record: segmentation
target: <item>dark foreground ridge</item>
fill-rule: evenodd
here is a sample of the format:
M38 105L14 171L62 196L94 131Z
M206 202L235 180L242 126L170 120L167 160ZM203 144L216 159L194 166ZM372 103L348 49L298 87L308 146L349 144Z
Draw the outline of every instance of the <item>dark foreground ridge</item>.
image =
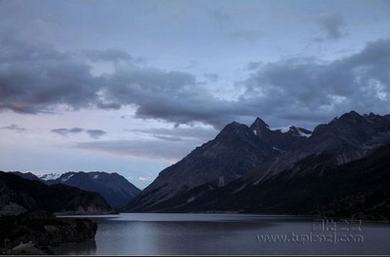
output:
M89 192L65 185L60 184L52 185L47 185L39 181L25 179L17 175L0 171L0 216L5 215L15 215L34 210L45 210L51 212L59 212L73 214L99 214L112 212L112 208L107 203L98 193L93 192Z
M66 218L60 219L55 217L52 213L56 212L72 214L97 214L112 213L112 209L98 193L84 191L77 188L64 185L47 185L40 181L23 178L15 174L0 172L0 252L4 254L49 254L53 253L55 247L62 243L77 242L94 239L97 228L97 224L88 219L74 219Z
M43 254L55 254L55 247L62 243L80 242L94 239L96 233L97 227L96 223L88 219L77 218L73 219L70 218L62 219L57 218L49 212L43 211L35 211L13 216L4 216L0 218L0 252L3 254L32 254L36 255Z

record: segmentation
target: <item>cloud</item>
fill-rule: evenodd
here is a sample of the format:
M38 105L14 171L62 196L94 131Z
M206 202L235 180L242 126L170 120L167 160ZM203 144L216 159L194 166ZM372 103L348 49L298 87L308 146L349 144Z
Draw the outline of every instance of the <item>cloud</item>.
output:
M107 141L86 142L82 142L75 145L74 147L81 149L90 150L120 155L149 159L161 159L165 160L174 161L178 160L186 155L193 149L194 145L190 144L184 144L181 142L176 141L156 140L105 140Z
M254 42L261 38L263 36L263 32L259 30L254 29L252 30L242 30L230 33L229 36L232 38L245 41Z
M58 134L62 136L67 136L73 134L78 134L84 131L84 129L77 127L73 127L75 128L69 128L71 129L66 128L62 128L52 129L51 132Z
M122 61L130 61L132 60L132 56L128 53L119 49L107 49L105 50L87 50L83 51L83 53L86 57L92 61L96 62L99 61L117 62Z
M260 62L249 62L247 65L246 69L250 71L255 70L256 70L260 67L262 63Z
M98 93L100 85L99 79L91 75L91 68L87 63L80 60L71 54L57 51L47 46L38 46L30 45L20 41L7 38L0 38L0 109L8 109L20 113L24 113L33 114L41 112L50 112L54 110L53 106L66 105L71 108L76 109L90 106L93 103L98 102Z
M95 139L98 139L103 136L107 134L107 132L99 129L90 129L85 131L89 136Z
M208 14L211 19L211 20L215 21L219 28L223 28L229 23L233 20L233 17L225 12L219 9L210 9L209 11L208 9Z
M140 129L131 129L126 131L135 133L139 133L151 136L158 139L172 141L198 141L199 143L207 141L213 139L216 135L217 131L212 128L194 127L190 127L184 128L177 127L173 128L162 128Z
M138 180L143 181L149 181L152 179L148 177L139 176L138 179Z
M77 127L73 127L75 128L62 128L52 129L51 132L58 134L65 137L70 135L79 134L83 132L84 132L94 139L98 139L103 136L107 134L107 132L103 130L97 129L85 129Z
M359 52L348 57L332 61L326 62L312 58L306 59L295 59L285 60L264 65L243 82L247 90L240 102L252 103L252 107L257 109L264 113L265 118L273 121L282 120L313 122L327 120L339 114L353 109L364 113L371 111L381 113L390 112L389 98L390 90L390 78L389 74L390 64L390 39L370 42Z
M0 43L0 109L33 114L56 111L60 107L64 109L75 110L82 108L117 109L127 106L135 106L135 118L163 120L177 125L182 124L194 125L198 122L211 125L218 130L231 121L251 122L254 117L261 116L273 126L284 126L288 124L294 124L297 118L300 126L310 126L320 121L324 121L344 111L355 110L362 112L389 112L389 95L390 40L381 40L369 43L360 52L332 61L324 61L313 58L283 60L258 66L250 64L252 73L245 79L236 83L237 92L241 92L234 101L215 96L190 73L178 71L169 71L152 67L140 66L130 60L116 64L113 72L96 76L92 75L90 61L85 59L74 53L60 52L47 46L32 46L23 42L1 38ZM157 135L162 139L174 141L177 136ZM105 52L101 55L107 57L111 54Z
M22 132L26 131L26 129L15 124L11 124L11 125L0 127L0 129L6 130L10 130L18 132Z
M199 121L216 126L222 126L227 120L221 114L222 109L230 108L230 102L218 99L200 85L193 74L176 71L167 71L151 67L144 67L130 61L116 65L114 73L95 76L91 74L92 67L88 60L84 59L77 53L65 52L60 52L47 46L35 46L13 39L3 38L0 42L0 110L11 110L19 113L34 114L52 112L61 107L71 110L76 110L83 108L117 109L128 105L137 107L136 117L146 119L159 119L179 124L189 123ZM101 58L111 56L106 51L100 54L94 50L94 56Z
M321 41L325 39L330 40L337 40L341 38L345 35L345 22L342 16L337 15L333 14L325 14L327 15L322 15L317 18L316 22L319 26L324 35L325 36L317 39Z
M79 142L73 146L76 148L92 151L97 151L116 155L120 155L148 159L156 159L167 160L170 162L175 162L188 154L196 147L216 137L217 131L211 128L197 127L187 127L185 128L178 127L174 128L162 128L140 129L130 129L125 131L133 133L140 134L148 136L148 138L132 140L109 140L90 142Z
M212 82L215 82L219 80L219 75L215 73L205 73L204 76L205 78Z

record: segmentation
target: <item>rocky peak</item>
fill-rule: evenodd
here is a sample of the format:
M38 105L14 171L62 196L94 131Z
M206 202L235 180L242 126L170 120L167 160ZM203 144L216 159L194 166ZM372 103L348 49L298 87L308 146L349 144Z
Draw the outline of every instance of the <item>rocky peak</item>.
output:
M250 129L254 132L256 136L260 137L265 134L269 132L270 132L269 125L263 121L263 120L258 117L257 117L253 124L250 127Z
M238 123L239 122L233 121L224 127L218 135L217 138L226 137L226 136L243 135L247 134L249 129L248 128L246 125Z
M351 112L346 113L341 116L337 120L339 121L356 123L357 122L365 121L365 118L361 115L355 111L351 111Z

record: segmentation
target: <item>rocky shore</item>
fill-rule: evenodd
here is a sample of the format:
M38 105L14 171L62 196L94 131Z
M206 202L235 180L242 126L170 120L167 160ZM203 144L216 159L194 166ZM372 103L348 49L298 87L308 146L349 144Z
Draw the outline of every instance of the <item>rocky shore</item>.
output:
M89 219L81 218L57 218L51 213L44 211L35 211L17 215L0 217L0 250L1 254L54 254L53 248L63 243L82 242L88 240L94 240L97 228L97 224Z

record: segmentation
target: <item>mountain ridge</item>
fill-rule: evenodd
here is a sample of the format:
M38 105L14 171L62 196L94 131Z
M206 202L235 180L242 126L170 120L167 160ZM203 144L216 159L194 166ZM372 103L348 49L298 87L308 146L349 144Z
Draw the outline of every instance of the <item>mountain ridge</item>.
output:
M194 186L177 189L181 185L186 185L187 181L199 173L189 169L185 164L189 159L193 162L198 162L196 156L191 153L173 166L183 165L187 170L185 176L181 169L175 169L174 174L182 180L177 179L176 189L172 190L170 178L173 174L171 166L162 171L153 183L137 197L127 205L126 211L173 211L191 209L185 206L193 206L199 198L207 200L207 196L229 187L230 192L236 192L245 191L246 187L261 185L280 177L288 177L292 179L306 173L300 173L302 163L309 166L307 170L313 170L319 174L326 173L327 168L331 170L363 158L379 147L390 142L390 115L381 116L372 113L361 115L355 111L351 111L333 119L328 123L320 124L314 128L313 132L292 126L285 132L278 130L271 130L266 122L258 118L249 126L233 122L223 128L216 138L197 148L192 152L209 152L209 145L225 145L231 147L235 147L238 152L242 153L251 146L262 151L251 152L253 156L258 157L260 152L267 154L242 171L239 177L225 181L225 183L215 183L217 178L213 177ZM220 157L225 155L224 149L214 147L210 149L213 157L208 161L217 163ZM309 159L317 157L326 156L326 165L316 167L316 162ZM251 155L242 155L238 154L236 160L247 161ZM243 145L227 144L237 139ZM229 194L224 195L218 195L222 198L226 198ZM216 204L221 199L213 198ZM233 208L228 211L241 211ZM203 210L198 208L197 212Z
M61 174L58 178L46 180L46 183L51 185L54 184L64 184L70 186L76 187L86 191L95 192L99 193L113 208L119 208L123 206L136 196L138 195L141 190L136 187L130 182L125 178L116 172L112 173L102 172L97 171L89 172L82 172L84 171L74 172L73 171Z
M42 210L54 212L90 214L99 213L111 213L112 209L102 197L97 193L89 192L73 187L65 185L48 185L41 182L23 178L18 175L0 171L0 215L13 215L23 213L27 211Z

